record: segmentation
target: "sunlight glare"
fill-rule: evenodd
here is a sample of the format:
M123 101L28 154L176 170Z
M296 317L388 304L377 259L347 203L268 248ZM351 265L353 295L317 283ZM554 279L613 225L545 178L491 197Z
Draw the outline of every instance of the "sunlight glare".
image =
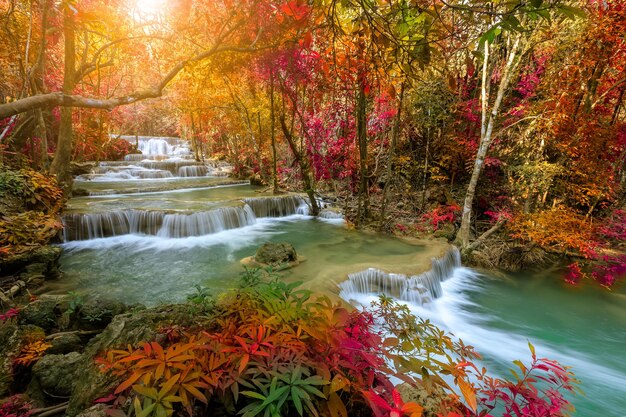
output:
M154 18L164 10L166 5L166 0L136 0L136 9L137 13L143 17L148 18Z

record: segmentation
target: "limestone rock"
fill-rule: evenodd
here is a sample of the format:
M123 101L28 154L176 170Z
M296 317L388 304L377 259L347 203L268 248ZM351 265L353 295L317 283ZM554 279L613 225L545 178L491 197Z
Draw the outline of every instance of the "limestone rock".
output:
M62 252L62 248L51 246L42 246L26 252L19 253L15 255L0 259L0 276L4 276L12 274L17 275L21 273L27 278L30 275L44 275L50 278L56 278L58 274L58 266L57 262Z
M50 341L51 346L46 353L51 354L66 354L72 352L78 352L82 350L83 346L82 340L77 334L73 333L62 333Z
M105 328L112 320L116 315L124 313L127 309L126 305L120 302L112 300L99 298L95 298L87 301L83 304L79 306L77 315L78 323L78 327L82 329L92 330Z
M94 406L93 406L77 415L76 417L107 417L108 415L105 410L106 410L107 406L103 404L98 404Z
M42 340L45 336L44 331L39 327L30 325L22 326L7 323L0 327L0 398L7 396L13 390L16 376L13 371L13 360L19 356L22 345L30 340Z
M49 331L55 327L56 327L56 319L59 312L57 306L57 302L53 300L37 300L25 306L19 313L18 319L20 324L28 324L40 327L47 331Z
M69 397L72 393L79 377L82 371L81 367L82 363L82 355L76 352L73 352L66 355L46 355L40 359L32 368L33 378L44 393L56 396L65 397Z
M171 306L163 306L132 313L128 313L116 316L103 332L91 340L86 347L80 367L81 371L76 382L76 388L70 400L70 404L66 413L69 417L75 416L91 405L95 399L106 395L116 388L120 381L108 374L102 373L92 359L108 350L115 348L123 348L129 345L136 346L141 342L157 339L159 327L175 324L185 327L189 327L196 323L199 319L190 312L188 305L173 305Z
M278 265L297 261L298 257L294 247L289 243L264 243L257 251L254 259L257 263L272 265Z

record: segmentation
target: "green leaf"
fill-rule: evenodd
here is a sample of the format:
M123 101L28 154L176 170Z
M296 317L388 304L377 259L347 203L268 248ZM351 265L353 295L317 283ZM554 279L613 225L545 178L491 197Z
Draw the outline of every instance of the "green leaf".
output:
M143 396L155 400L159 399L158 398L158 394L155 388L151 387L147 387L142 385L137 384L132 387L134 391Z
M291 393L291 399L297 411L300 416L303 416L303 409L302 404L297 388L293 387L292 387L290 391Z
M586 13L581 9L576 7L565 5L559 5L558 7L557 5L557 10L567 17L573 20L577 17L580 18L584 18L586 17Z
M285 391L289 389L289 386L285 386L278 388L274 391L270 392L270 393L264 401L263 403L264 405L268 405L272 403L278 399Z
M485 42L491 44L493 43L495 39L502 31L501 27L499 25L501 24L497 24L493 26L482 35L479 40L479 46L483 46Z
M304 385L306 386L301 386L302 389L317 396L321 398L326 399L325 395L320 391L312 386L308 386Z
M241 394L248 397L258 399L262 401L263 401L267 398L264 396L256 392L250 391L242 391Z

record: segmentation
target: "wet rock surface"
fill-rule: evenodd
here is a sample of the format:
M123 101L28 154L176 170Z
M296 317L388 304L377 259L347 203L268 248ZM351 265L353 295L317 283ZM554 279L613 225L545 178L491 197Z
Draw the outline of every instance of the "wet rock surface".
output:
M255 261L262 264L275 265L273 266L297 261L298 256L294 247L289 243L264 243L257 251L254 258Z

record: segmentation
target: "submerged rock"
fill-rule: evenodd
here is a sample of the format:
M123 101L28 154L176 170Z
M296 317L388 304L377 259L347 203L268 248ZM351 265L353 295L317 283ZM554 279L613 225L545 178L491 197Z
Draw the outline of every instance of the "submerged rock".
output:
M276 266L289 263L298 261L298 256L292 244L288 243L269 243L269 242L262 245L257 251L254 260L259 263Z

